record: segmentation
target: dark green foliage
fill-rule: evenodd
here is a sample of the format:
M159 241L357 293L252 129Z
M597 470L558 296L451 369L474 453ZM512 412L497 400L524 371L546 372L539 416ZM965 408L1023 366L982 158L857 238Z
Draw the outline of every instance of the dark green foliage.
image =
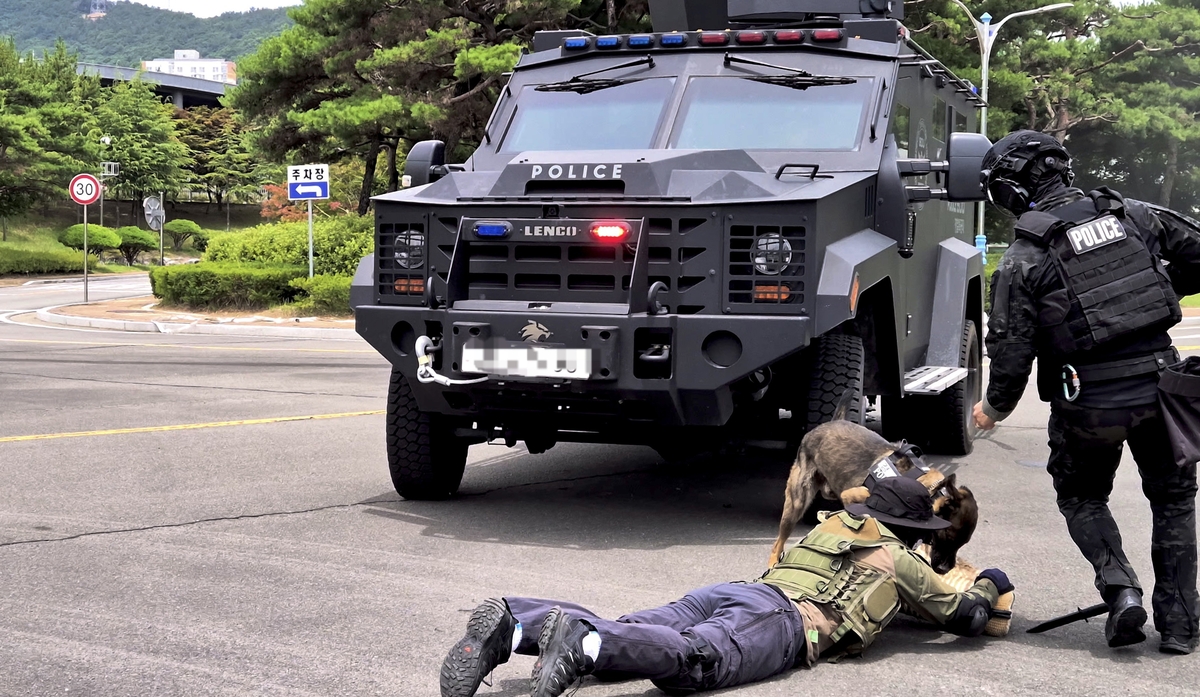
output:
M204 259L208 261L249 262L307 266L307 222L263 225L243 232L219 233L210 237ZM314 227L314 258L315 274L352 276L361 258L373 251L373 220L354 216L340 216L318 221Z
M176 251L182 250L184 243L190 238L202 232L200 226L193 221L182 219L168 220L163 226L163 233L172 240L172 248Z
M199 309L231 308L242 309L258 309L292 300L300 291L290 284L295 279L306 276L306 268L249 264L202 263L183 265L158 267L151 270L150 277L153 293L166 304Z
M121 239L117 233L108 228L93 224L89 224L87 228L87 240L89 252L117 249L120 245ZM84 227L81 223L68 228L59 235L58 241L62 244L73 249L82 250L84 239Z
M132 226L120 227L116 232L120 239L118 250L126 261L127 265L132 266L142 252L149 251L157 248L159 243L159 236Z
M66 249L26 249L9 246L0 246L0 275L11 274L42 274L83 272L83 255Z
M307 312L344 315L350 313L350 290L352 278L348 276L316 275L312 279L302 278L291 281L293 286L303 291L307 296L298 300L295 304L296 309Z
M233 60L253 52L264 39L277 34L291 24L285 9L267 9L238 13L229 13L209 19L201 19L187 13L167 11L131 2L111 3L107 16L94 22L84 19L77 0L5 0L0 18L0 35L12 35L22 50L40 50L52 48L59 37L85 61L138 68L140 61L172 56L175 49L185 48L199 50L202 56Z
M193 249L199 252L204 252L207 248L209 240L211 237L212 233L204 230L200 230L192 236L191 240Z

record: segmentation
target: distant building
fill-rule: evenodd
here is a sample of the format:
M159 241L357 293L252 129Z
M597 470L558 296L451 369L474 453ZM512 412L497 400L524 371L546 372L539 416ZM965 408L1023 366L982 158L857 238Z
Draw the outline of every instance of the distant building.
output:
M172 59L157 59L142 62L142 69L147 72L167 73L175 75L215 81L233 85L237 84L236 66L234 62L221 59L201 58L198 51L190 50L176 50Z
M108 9L108 0L92 0L84 6L88 7L89 12L83 16L93 22L106 16Z

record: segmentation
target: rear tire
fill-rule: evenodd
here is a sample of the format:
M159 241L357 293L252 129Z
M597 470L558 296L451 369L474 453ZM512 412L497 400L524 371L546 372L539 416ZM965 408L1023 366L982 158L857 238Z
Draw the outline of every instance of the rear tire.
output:
M435 500L448 498L458 490L465 468L467 445L464 440L455 436L452 423L442 415L421 413L406 378L399 371L393 370L390 379L387 407L387 454L390 473L395 490L407 500Z
M982 391L982 352L975 321L966 320L960 346L960 366L968 369L967 377L938 395L912 395L902 399L890 398L885 401L883 414L886 438L893 440L905 439L930 453L954 456L966 455L972 452L976 429L974 425L973 407L980 400Z
M848 389L853 391L851 406L846 416L847 420L860 425L863 421L862 406L864 367L864 352L861 337L847 335L826 335L819 338L816 343L809 379L806 414L806 431L833 418L837 406Z

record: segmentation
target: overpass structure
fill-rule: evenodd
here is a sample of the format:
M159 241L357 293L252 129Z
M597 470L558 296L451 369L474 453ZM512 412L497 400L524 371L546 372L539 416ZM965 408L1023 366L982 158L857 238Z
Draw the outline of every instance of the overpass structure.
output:
M133 68L80 62L77 66L77 72L82 75L93 75L98 77L103 85L110 86L116 82L131 81L139 77L144 81L153 85L155 92L171 100L177 108L187 108L197 106L219 106L221 97L225 95L227 86L225 83L166 73L146 72Z

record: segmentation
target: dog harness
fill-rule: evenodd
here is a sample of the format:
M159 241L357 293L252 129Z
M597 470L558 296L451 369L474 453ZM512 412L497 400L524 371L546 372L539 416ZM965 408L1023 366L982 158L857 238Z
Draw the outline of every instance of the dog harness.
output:
M923 462L920 449L902 440L898 448L891 454L872 465L863 484L869 491L873 491L876 482L889 478L903 476L913 479L917 479L930 471L930 467ZM901 472L898 466L899 460L906 458L912 463L913 467L905 472Z

